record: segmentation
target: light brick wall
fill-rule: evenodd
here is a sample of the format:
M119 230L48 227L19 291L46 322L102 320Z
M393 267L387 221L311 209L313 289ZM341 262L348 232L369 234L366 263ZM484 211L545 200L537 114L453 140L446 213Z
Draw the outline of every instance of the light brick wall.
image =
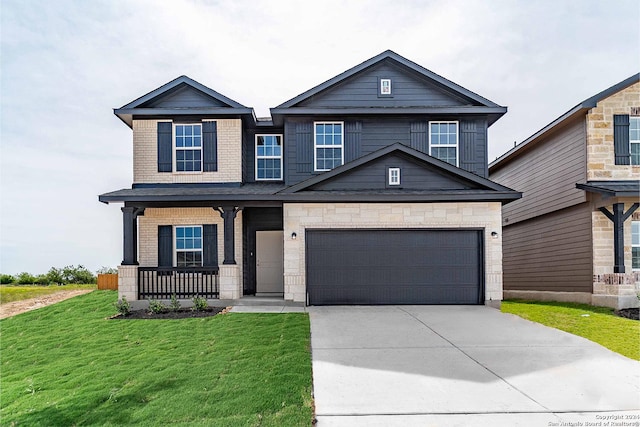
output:
M138 231L139 239L139 260L140 266L154 267L158 265L158 225L190 225L217 224L218 258L218 263L221 267L224 259L224 221L218 212L212 208L146 208L143 216L138 217L139 227ZM235 256L239 271L238 282L242 276L242 212L239 211L234 222ZM236 283L242 290L242 283Z
M485 301L502 301L502 254L501 203L407 203L387 204L352 203L318 204L311 203L297 204L284 204L284 273L285 299L300 302L306 301L305 229L311 228L484 228L485 252ZM296 240L288 238L294 231L298 236ZM493 231L499 232L497 238L490 237Z
M134 165L133 178L134 183L194 183L213 182L217 183L242 181L242 123L240 119L217 119L217 139L218 171L198 173L190 172L174 172L158 173L157 168L157 123L164 120L133 120L133 161Z
M627 88L597 103L596 107L592 108L587 115L587 160L588 164L587 173L588 180L617 180L640 179L640 166L615 165L613 134L613 114L630 114L631 107L640 107L640 83L635 83Z

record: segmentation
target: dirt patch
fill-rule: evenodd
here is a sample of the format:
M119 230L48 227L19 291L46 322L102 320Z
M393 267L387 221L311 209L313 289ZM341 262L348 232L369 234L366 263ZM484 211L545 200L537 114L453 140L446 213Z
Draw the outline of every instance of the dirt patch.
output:
M226 313L231 307L208 307L206 310L196 311L186 308L175 311L169 311L161 313L154 313L147 310L137 310L131 311L128 315L124 316L120 314L111 317L110 319L119 319L123 320L134 319L174 319L197 318L209 317L214 316L220 313Z
M34 298L11 302L0 305L0 319L2 319L33 310L57 303L64 300L91 292L91 288L86 290L82 290L60 291L55 293Z
M629 308L627 309L615 310L615 314L621 317L623 317L634 320L640 320L640 308Z

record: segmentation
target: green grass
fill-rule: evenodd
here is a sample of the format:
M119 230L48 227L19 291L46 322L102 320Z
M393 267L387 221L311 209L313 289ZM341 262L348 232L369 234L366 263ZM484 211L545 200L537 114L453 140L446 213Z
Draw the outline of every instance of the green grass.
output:
M1 382L0 417L2 425L54 426L59 425L124 425L281 426L310 426L312 419L310 341L309 319L306 313L278 314L228 314L205 318L174 320L106 320L117 311L112 305L118 296L114 291L95 291L86 295L0 321Z
M532 321L583 337L595 342L613 351L635 360L640 360L640 322L620 317L614 314L613 309L574 303L548 302L517 300L507 300L502 302L501 311L511 313Z
M69 290L92 289L96 289L96 284L90 284L88 285L65 285L61 286L53 285L48 286L30 285L0 285L0 304L38 297L55 293L60 291Z

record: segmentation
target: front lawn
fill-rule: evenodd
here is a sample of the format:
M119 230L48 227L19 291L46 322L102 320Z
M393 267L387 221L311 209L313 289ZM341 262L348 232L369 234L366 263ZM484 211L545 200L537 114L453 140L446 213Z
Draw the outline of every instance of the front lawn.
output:
M117 311L112 305L118 295L112 291L95 291L86 295L0 321L1 386L0 407L1 425L143 425L310 426L312 419L310 338L308 314L226 314L208 318L175 320L106 320Z
M42 286L36 285L0 285L0 304L48 295L61 291L84 290L96 289L97 285L93 284L85 285L70 284L61 286L55 285Z
M640 321L628 319L617 316L613 313L613 309L582 304L571 303L514 300L507 300L502 302L501 311L514 314L526 319L589 339L615 352L636 360L640 360Z

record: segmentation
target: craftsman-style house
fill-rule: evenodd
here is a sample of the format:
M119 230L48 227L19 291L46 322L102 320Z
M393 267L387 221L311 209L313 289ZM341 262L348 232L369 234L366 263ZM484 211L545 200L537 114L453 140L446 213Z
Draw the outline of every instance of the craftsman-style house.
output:
M640 287L640 203L640 74L636 74L582 102L493 162L489 167L491 179L523 192L522 199L503 207L504 289L508 297L570 301L620 308L638 306L636 293Z
M271 109L270 119L256 118L253 110L183 75L113 112L133 131L133 186L99 196L104 203L123 203L124 258L119 270L119 295L134 299L204 296L208 298L237 299L247 295L268 295L306 304L499 304L502 298L502 205L519 198L521 194L487 179L487 128L506 113L506 109L388 50Z

